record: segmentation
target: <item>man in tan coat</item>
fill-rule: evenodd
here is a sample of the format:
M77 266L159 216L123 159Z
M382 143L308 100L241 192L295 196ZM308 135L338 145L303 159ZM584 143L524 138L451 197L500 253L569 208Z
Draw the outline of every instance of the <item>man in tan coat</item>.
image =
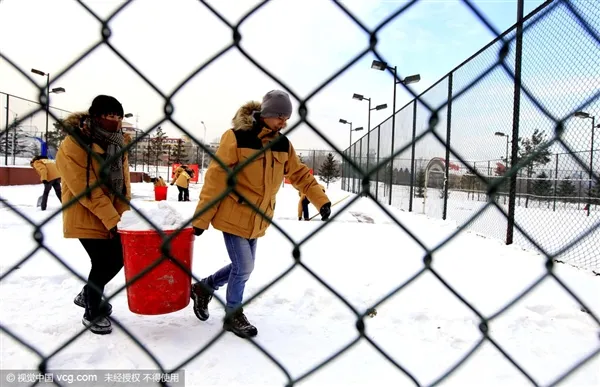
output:
M191 175L192 171L187 169L185 167L181 170L177 170L175 174L175 178L173 183L171 185L175 184L177 187L179 192L178 197L178 201L190 201L189 196L189 182L192 177Z
M38 174L41 180L44 185L44 189L41 202L41 210L45 212L47 206L48 195L53 188L60 202L61 200L61 181L59 173L54 161L50 160L45 156L36 156L31 160L30 164Z
M81 292L75 299L75 304L85 308L82 323L95 334L106 334L112 331L111 323L107 317L112 311L112 305L101 301L105 285L116 276L123 266L123 256L120 236L117 232L117 225L123 213L130 208L131 192L128 159L123 149L129 139L122 132L123 107L114 97L99 95L93 101L88 113L75 113L66 118L62 123L69 134L61 144L56 157L56 163L62 177L63 231L65 238L78 238L91 259L91 268L87 283Z
M195 234L200 235L212 225L216 229L222 231L231 263L192 286L192 295L195 315L203 322L209 318L208 306L214 291L227 284L225 329L241 337L252 337L257 335L257 329L247 319L241 307L245 285L253 269L258 238L264 236L273 216L276 204L276 196L285 175L297 190L307 195L312 203L319 209L323 220L328 220L331 204L307 166L301 163L290 141L281 132L292 113L292 105L288 95L284 91L274 90L265 95L262 102L249 102L239 109L232 120L233 128L223 134L216 154L217 158L230 169L242 164L247 164L236 174L234 191L228 193L228 173L217 161L212 160L208 168L193 222ZM249 204L258 208L265 216L256 212ZM273 145L268 149L263 149L269 144Z

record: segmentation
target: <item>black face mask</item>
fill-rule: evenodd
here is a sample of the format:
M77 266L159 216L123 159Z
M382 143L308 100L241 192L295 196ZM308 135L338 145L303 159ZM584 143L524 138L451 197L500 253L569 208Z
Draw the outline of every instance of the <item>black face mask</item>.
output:
M121 121L110 120L105 118L96 118L96 121L99 126L103 129L109 132L116 132L120 130L121 128Z

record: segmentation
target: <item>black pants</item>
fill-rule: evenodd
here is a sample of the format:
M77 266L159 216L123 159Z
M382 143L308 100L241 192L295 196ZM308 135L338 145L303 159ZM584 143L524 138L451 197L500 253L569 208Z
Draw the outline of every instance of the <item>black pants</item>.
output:
M189 189L178 186L177 187L179 191L178 197L178 201L189 201Z
M105 285L115 277L123 267L123 255L120 235L110 239L79 239L89 256L91 261L91 269L88 278L88 285L86 285L86 313L90 313L92 318L97 314L102 298Z
M302 200L302 204L303 216L305 220L308 220L309 218L309 206L310 202L307 197Z
M44 185L44 189L42 197L41 208L42 210L46 210L47 206L48 197L51 190L53 188L60 202L61 200L61 180L62 179L58 178L43 184Z

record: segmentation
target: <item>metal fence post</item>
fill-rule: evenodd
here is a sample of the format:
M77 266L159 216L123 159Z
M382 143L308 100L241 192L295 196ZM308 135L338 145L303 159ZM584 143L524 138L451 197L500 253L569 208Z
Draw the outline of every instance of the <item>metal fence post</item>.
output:
M558 174L558 167L559 159L559 155L558 152L555 156L556 161L555 162L555 172L554 191L553 211L556 211L557 192Z
M6 96L6 118L5 139L5 144L4 148L5 156L5 165L8 165L8 155L9 129L9 106L10 96L8 93Z
M410 184L409 191L409 212L412 212L413 196L414 185L415 177L415 148L416 128L417 106L417 102L416 98L413 102L413 116L412 133L411 156Z
M396 86L398 82L397 77L397 68L395 65L393 69L394 73L394 79L393 98L392 121L391 147L391 161L389 183L390 184L389 189L389 205L392 206L393 178L394 173L393 170L393 165L395 145L395 130L396 130L395 126L396 106Z
M515 54L515 73L514 94L513 117L511 161L510 165L513 167L515 166L518 154L519 123L520 117L520 101L521 85L523 30L524 0L518 0L517 5L516 51ZM514 235L516 185L517 181L516 172L510 176L510 187L506 244L512 244Z
M380 158L380 132L381 126L378 126L377 129L377 137L378 135L377 144L376 164L377 168L379 166ZM376 176L376 199L378 199L379 183L379 169L377 169Z
M363 195L362 190L363 189L362 184L363 177L362 160L362 141L364 137L359 140L359 158L360 176L360 183L358 189L360 193L360 197L361 196Z
M450 151L451 129L452 105L453 77L453 73L451 72L448 78L448 95L446 139L445 168L444 200L443 205L443 212L442 219L446 221L447 215L448 198L449 180Z

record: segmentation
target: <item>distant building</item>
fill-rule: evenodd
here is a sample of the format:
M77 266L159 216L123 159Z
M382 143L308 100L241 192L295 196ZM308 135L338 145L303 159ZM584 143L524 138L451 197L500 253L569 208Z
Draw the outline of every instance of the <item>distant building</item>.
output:
M163 140L163 148L164 154L159 156L159 163L163 165L167 164L171 155L175 152L180 142L186 156L186 163L200 164L202 161L203 149L199 146L191 139L186 134L179 138L172 138L168 137ZM144 160L147 155L147 150L151 144L151 135L146 135L138 141L136 146L132 147L130 151L130 159L137 159L138 163L149 163L154 164L156 160ZM143 132L129 124L123 126L123 131L131 136L132 140L136 140L140 136L142 136ZM204 165L207 166L211 159L209 154L205 152L204 159ZM217 144L209 144L209 148L212 153L216 152Z

